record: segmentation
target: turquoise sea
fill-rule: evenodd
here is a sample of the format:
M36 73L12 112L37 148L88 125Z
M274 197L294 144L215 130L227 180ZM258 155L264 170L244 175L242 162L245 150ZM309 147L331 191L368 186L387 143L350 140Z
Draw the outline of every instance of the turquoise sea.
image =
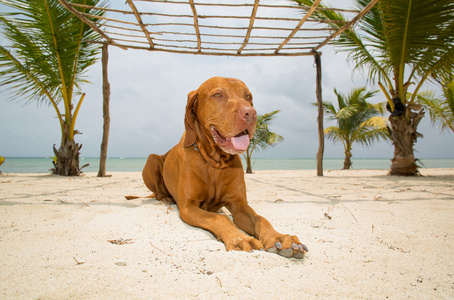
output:
M52 166L51 158L32 157L34 158L16 157L6 157L5 162L0 166L0 170L4 173L48 173ZM253 170L316 170L316 159L253 159ZM141 172L146 161L146 158L109 158L107 161L107 172ZM353 159L353 164L352 169L388 169L391 163L389 159ZM424 168L454 168L454 158L446 159L420 159L420 165ZM86 164L90 165L82 169L83 172L98 172L99 166L99 158L82 158L80 161L80 167ZM343 159L326 158L323 163L323 168L326 170L341 169L343 165Z

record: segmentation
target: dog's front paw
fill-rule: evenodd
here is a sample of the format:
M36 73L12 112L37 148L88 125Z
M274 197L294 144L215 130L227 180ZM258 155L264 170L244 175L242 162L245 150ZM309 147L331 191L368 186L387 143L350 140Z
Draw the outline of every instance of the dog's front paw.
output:
M265 249L261 241L258 240L245 234L241 234L234 237L223 239L221 240L224 242L227 251L233 250L240 251L244 251L249 252L253 250L263 250Z
M272 253L276 253L282 256L289 258L294 258L299 259L303 258L308 251L309 251L307 247L303 244L299 242L299 240L296 236L286 235L281 235L277 237L276 236L274 244L269 245L270 243L268 240L266 251Z

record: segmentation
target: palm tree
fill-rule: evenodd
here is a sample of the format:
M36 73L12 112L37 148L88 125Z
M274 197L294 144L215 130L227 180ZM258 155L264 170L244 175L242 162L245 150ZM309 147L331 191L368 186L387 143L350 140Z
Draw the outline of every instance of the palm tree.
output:
M0 167L2 165L5 160L5 158L1 156L0 157ZM0 171L0 175L2 175L1 169Z
M352 154L352 144L356 142L362 145L370 146L376 141L382 139L389 140L389 135L387 123L385 118L376 116L383 113L383 103L373 104L367 102L367 100L375 95L378 91L367 92L364 87L353 89L347 97L334 89L334 92L337 97L338 109L330 102L323 102L324 112L329 120L333 120L337 122L337 126L328 127L324 131L328 139L342 142L345 152L345 156L343 169L350 169L352 164L351 160ZM318 104L314 103L315 107Z
M247 165L246 173L252 173L252 169L251 160L253 151L261 149L264 150L270 146L274 146L278 143L283 141L284 139L283 137L269 130L268 126L274 117L280 110L277 110L272 112L257 116L257 123L256 130L244 155Z
M76 119L85 94L81 93L81 84L87 82L83 75L87 68L96 62L99 49L99 45L92 42L100 40L92 29L78 18L61 6L58 0L0 0L0 4L6 5L12 8L15 13L0 13L0 27L9 46L0 46L0 85L9 87L13 97L30 102L35 101L51 105L55 110L61 130L61 142L58 150L53 147L56 158L53 173L63 175L77 175L81 173L79 166L79 151L82 145L75 143L74 135L79 133L75 128ZM90 11L82 5L104 7L105 3L100 0L73 0L74 5L80 4L82 12L100 16L103 12L97 11ZM99 19L90 18L93 22ZM78 101L74 97L80 97Z
M454 81L449 79L446 81L441 83L444 95L442 99L436 98L433 92L429 91L422 93L418 96L419 102L425 106L429 112L432 124L433 125L439 125L442 131L447 130L451 130L454 134Z
M391 129L391 135L394 146L394 154L390 171L390 175L418 175L418 167L414 155L413 146L420 135L417 131L417 127L424 114L422 106L417 104L417 96L424 83L432 78L440 78L451 71L454 66L454 6L452 0L380 0L364 18L358 24L355 29L346 29L333 43L341 50L349 52L349 58L355 65L355 69L367 70L369 80L379 85L389 104ZM331 20L345 20L342 14L328 11L319 10L314 13L318 18ZM371 0L356 0L357 9L363 9ZM301 4L312 5L313 0L294 0ZM339 28L343 24L329 23L332 27ZM409 86L415 85L412 93L407 93Z

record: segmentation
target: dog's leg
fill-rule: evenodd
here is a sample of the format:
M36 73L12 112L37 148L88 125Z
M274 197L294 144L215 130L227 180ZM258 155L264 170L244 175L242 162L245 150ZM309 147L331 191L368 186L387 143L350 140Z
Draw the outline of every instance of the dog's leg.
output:
M161 155L151 154L148 158L142 173L143 180L148 189L154 193L156 199L163 201L167 203L174 203L173 199L166 187L164 183L162 172L165 159L167 155Z
M268 252L278 253L278 254L286 257L303 258L305 254L308 250L306 246L300 243L298 237L291 235L278 233L267 219L259 215L246 203L237 203L228 205L227 208L231 211L234 223L245 232L255 237L261 241Z
M182 207L179 205L180 218L186 223L192 226L201 228L209 231L225 244L227 252L228 251L232 250L247 251L264 249L263 244L258 240L240 231L226 215L221 215L217 213L208 212L194 205L186 205Z

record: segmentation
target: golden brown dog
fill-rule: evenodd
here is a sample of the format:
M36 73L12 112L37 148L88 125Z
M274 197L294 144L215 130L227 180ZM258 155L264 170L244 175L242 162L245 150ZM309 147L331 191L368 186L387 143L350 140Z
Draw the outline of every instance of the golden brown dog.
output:
M252 104L252 95L244 83L238 79L215 77L206 81L196 90L189 93L184 122L186 130L180 142L164 155L150 154L143 170L143 179L147 187L153 192L156 199L177 204L181 219L188 224L208 230L224 243L227 250L241 250L245 251L260 250L277 253L286 257L302 258L307 250L295 236L278 233L264 217L258 215L247 203L243 168L239 155L245 151L255 130L257 116ZM228 216L216 213L224 206L232 213L233 223Z

